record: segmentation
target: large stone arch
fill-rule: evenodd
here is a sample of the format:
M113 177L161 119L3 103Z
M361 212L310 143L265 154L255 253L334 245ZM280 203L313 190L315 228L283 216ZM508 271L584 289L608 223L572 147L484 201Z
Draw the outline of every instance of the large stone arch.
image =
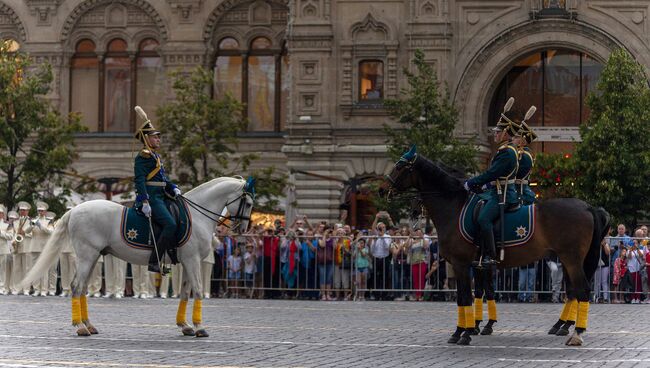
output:
M27 34L24 26L22 22L19 17L11 7L3 2L0 2L0 36L8 38L10 37L21 43L25 42L27 38Z
M495 37L476 53L461 71L459 82L455 89L454 98L463 108L461 115L462 126L458 127L458 131L467 137L478 133L482 140L486 140L485 126L489 115L490 103L500 81L515 61L521 57L538 50L550 48L564 48L580 51L588 54L601 62L606 62L612 50L618 47L626 47L623 43L600 29L585 23L560 19L550 19L526 22L505 31Z
M226 13L231 9L241 4L246 3L251 3L257 0L224 0L212 11L207 20L203 29L203 40L209 43L212 38L215 31L222 16ZM265 2L286 7L288 11L287 0L265 0Z
M75 7L73 11L69 14L64 23L60 35L61 42L67 41L77 22L84 14L95 7L107 4L113 4L117 3L133 5L138 7L150 16L159 30L160 36L163 41L167 41L169 36L169 31L167 26L158 12L148 1L142 0L86 0Z

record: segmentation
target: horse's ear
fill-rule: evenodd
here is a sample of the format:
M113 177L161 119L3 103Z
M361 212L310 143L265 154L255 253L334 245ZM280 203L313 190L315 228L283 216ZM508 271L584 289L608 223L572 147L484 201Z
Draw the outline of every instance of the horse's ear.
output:
M402 158L407 161L410 161L416 156L417 152L417 148L415 144L413 144L407 152L403 154Z

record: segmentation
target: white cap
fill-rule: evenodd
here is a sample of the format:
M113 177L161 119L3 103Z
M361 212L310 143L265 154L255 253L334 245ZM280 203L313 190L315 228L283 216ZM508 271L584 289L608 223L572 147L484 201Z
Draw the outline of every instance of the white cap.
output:
M9 211L8 214L8 218L11 219L18 219L19 217L18 213L15 211Z
M31 205L27 202L23 201L19 201L17 205L19 210L29 210L31 209Z
M40 211L47 211L49 207L47 203L41 201L37 201L36 204L37 210Z

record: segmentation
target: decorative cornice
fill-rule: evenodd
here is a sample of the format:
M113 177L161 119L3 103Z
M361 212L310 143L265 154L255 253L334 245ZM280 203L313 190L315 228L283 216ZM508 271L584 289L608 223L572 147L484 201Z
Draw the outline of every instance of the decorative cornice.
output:
M162 41L168 41L168 29L161 17L154 7L144 0L87 0L75 7L75 8L66 19L61 34L61 40L63 41L67 40L75 25L79 19L81 17L88 11L97 6L116 3L129 4L136 6L142 9L145 13L149 14L155 23L159 30Z
M13 21L13 25L17 27L18 34L21 39L17 41L23 42L26 41L26 32L22 22L18 16L12 8L4 3L0 2L0 14L4 13Z
M52 16L53 18L56 14L59 6L62 0L26 0L27 5L30 10L30 14L37 17L37 24L40 26L46 26L51 24Z

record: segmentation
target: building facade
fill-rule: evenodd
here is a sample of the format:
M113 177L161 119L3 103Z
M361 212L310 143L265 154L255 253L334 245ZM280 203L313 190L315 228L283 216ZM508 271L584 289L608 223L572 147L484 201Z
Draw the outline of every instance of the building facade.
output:
M240 151L261 153L255 167L273 166L291 175L294 212L313 218L333 220L339 217L339 206L363 179L383 175L391 166L386 154L382 125L392 122L382 106L383 98L396 98L405 83L401 70L409 67L415 50L420 49L450 89L461 114L458 136L478 136L487 153L490 146L486 128L493 123L507 96L516 95L521 115L533 103L539 110L532 122L541 134L537 150L566 151L577 137L577 127L589 115L583 99L593 89L601 68L613 48L624 47L643 65L650 66L649 0L612 1L592 0L123 0L0 0L0 39L13 39L39 63L50 62L56 75L50 99L64 113L79 111L90 132L77 137L81 157L74 165L78 173L100 179L126 178L132 175L133 132L138 123L132 107L139 104L152 115L157 105L171 95L167 72L203 66L215 70L215 96L229 91L246 103L250 128L241 134ZM359 221L362 204L352 195L353 222Z

